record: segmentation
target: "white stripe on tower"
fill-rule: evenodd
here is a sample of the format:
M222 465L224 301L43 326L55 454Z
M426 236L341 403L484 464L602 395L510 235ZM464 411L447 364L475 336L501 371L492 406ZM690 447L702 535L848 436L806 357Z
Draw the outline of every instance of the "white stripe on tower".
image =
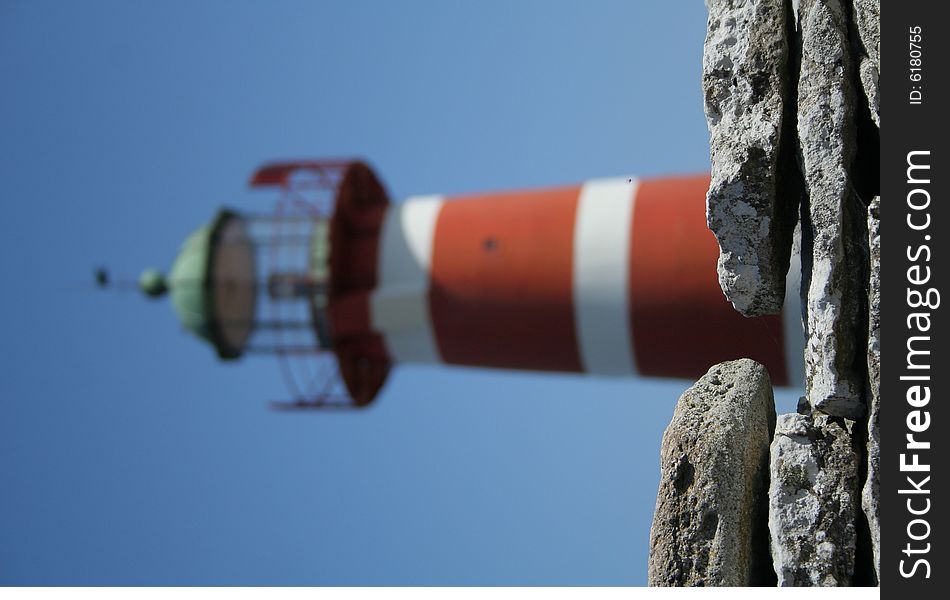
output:
M801 260L797 243L791 257L790 266L786 278L786 293L782 313L785 357L788 380L788 387L804 387L804 356L805 336L802 321L801 291Z
M371 324L374 329L383 334L389 354L396 362L441 362L434 338L430 315L428 298L433 242L436 225L443 202L442 196L423 196L409 199L401 204L391 206L387 212L382 228L378 262L378 282L370 301Z
M630 337L628 285L630 267L629 263L633 212L637 183L635 179L620 178L588 181L581 188L575 220L573 259L573 287L575 322L582 366L587 373L610 375L629 375L636 374L632 341Z

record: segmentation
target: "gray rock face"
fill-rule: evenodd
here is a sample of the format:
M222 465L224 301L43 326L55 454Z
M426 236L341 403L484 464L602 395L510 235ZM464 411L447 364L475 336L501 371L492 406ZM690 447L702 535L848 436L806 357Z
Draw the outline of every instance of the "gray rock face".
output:
M805 356L808 401L814 409L832 415L858 420L865 412L863 397L863 341L866 335L864 281L866 236L852 231L856 223L865 224L864 208L855 194L849 171L855 155L855 92L853 88L847 15L840 0L801 0L799 6L799 27L802 37L801 75L798 84L798 132L803 171L808 199L803 228L803 274L806 286L806 327L808 339Z
M876 125L880 127L879 92L880 37L880 0L853 0L853 17L857 27L857 31L862 53L859 66L861 83L869 106L871 115Z
M782 157L784 114L791 84L788 67L787 13L784 0L707 0L709 15L705 44L702 81L706 117L711 139L711 184L707 197L707 223L719 241L718 275L723 292L738 311L747 316L779 313L785 296L785 275L788 268L792 232L796 223L797 195L788 196L782 183L783 164L793 157Z
M773 562L780 586L835 586L850 585L853 576L856 539L855 520L858 508L857 498L859 482L857 457L852 447L850 434L842 426L826 417L813 417L797 414L785 414L778 418L771 448L769 502L769 524Z
M879 472L880 344L880 237L877 168L879 129L880 0L706 0L709 12L702 81L711 149L712 179L707 198L707 222L720 244L718 275L722 289L737 310L748 316L779 312L800 203L802 298L806 333L804 394L795 414L781 416L771 444L770 479L760 474L759 485L769 485L768 514L772 559L780 585L864 585L880 578ZM722 538L723 504L738 504L735 478L752 472L736 461L738 451L721 432L731 424L716 422L717 402L709 373L682 397L663 443L661 487L651 537L650 582L655 585L741 585L739 571L721 566L746 553L745 537ZM754 527L756 516L744 521Z
M770 379L765 368L753 361L746 359L716 365L680 397L670 424L664 433L661 452L661 478L651 534L648 580L651 586L723 586L774 585L775 577L768 560L766 490L769 444L775 421L774 403Z
M867 426L867 477L862 493L862 506L869 525L874 565L877 581L880 581L880 433L879 429L880 393L880 206L880 198L876 196L869 209L870 273L869 298L869 324L868 365L870 408Z

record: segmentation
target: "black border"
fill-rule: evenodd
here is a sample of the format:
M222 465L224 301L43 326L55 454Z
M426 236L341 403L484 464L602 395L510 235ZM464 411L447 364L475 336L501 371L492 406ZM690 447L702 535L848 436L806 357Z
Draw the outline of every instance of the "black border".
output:
M917 435L917 439L930 441L933 449L921 452L920 460L931 465L929 484L931 507L925 517L931 527L929 539L912 543L906 531L912 518L907 509L907 495L898 492L907 486L906 473L900 471L900 454L907 453L908 413L915 409L906 402L908 383L899 379L906 371L908 336L915 334L907 325L908 315L916 310L907 306L908 268L914 264L929 264L933 276L928 285L944 293L950 264L946 239L950 234L947 217L947 160L944 112L950 110L946 88L950 23L945 17L947 6L944 2L915 0L889 3L881 15L881 103L884 108L881 127L881 250L882 254L881 283L881 574L882 594L886 597L945 597L948 568L945 559L946 508L941 491L948 475L940 457L947 452L942 444L948 416L944 406L950 392L948 385L946 306L931 310L930 347L931 402L925 409L931 413L930 429ZM916 232L907 227L907 192L914 188L907 183L907 153L916 150L930 150L931 182L926 186L931 195L929 240L923 241L924 232ZM909 33L912 26L921 26L923 51L921 81L911 82ZM900 561L926 558L930 567L929 579L922 565L911 578L900 575ZM930 263L910 262L907 249L913 253L925 242L932 250ZM931 549L925 554L910 556L903 554L908 542L922 546L929 541ZM920 86L923 96L921 104L910 104L911 86ZM909 571L913 562L904 562L905 571Z

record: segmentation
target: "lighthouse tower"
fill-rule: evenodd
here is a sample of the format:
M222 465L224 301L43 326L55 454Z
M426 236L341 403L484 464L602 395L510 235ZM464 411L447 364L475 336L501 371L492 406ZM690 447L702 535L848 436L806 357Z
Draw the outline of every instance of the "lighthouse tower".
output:
M708 176L603 179L572 186L449 197L427 194L393 205L371 168L359 161L311 161L264 165L251 179L252 187L275 187L280 196L272 213L255 215L225 210L187 239L167 276L148 269L139 284L150 297L168 294L183 326L210 343L223 360L261 352L277 355L290 377L295 407L365 406L375 399L395 363L441 363L492 368L584 373L609 376L697 378L716 362L748 356L766 365L776 385L801 385L803 344L797 272L791 271L782 315L746 319L733 309L720 290L716 274L717 244L704 222ZM309 389L295 383L295 365L303 365Z

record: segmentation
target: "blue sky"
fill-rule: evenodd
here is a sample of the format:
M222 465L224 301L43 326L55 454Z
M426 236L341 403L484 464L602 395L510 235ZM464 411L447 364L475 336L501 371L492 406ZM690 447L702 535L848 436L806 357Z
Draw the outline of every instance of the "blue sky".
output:
M167 266L183 238L222 205L265 211L271 197L246 190L246 179L259 163L278 158L360 156L373 163L393 198L570 183L601 176L690 173L708 170L708 143L699 82L706 10L700 2L367 2L23 2L0 1L0 175L5 184L0 234L4 324L0 385L0 584L455 585L643 585L658 472L658 443L685 382L640 382L409 366L397 368L373 409L355 414L287 414L268 411L265 401L285 395L277 366L264 357L226 366L179 328L167 303L147 302L134 293L97 292L90 283L92 268L103 263L129 279L149 265ZM795 392L781 394L779 412L794 411Z

